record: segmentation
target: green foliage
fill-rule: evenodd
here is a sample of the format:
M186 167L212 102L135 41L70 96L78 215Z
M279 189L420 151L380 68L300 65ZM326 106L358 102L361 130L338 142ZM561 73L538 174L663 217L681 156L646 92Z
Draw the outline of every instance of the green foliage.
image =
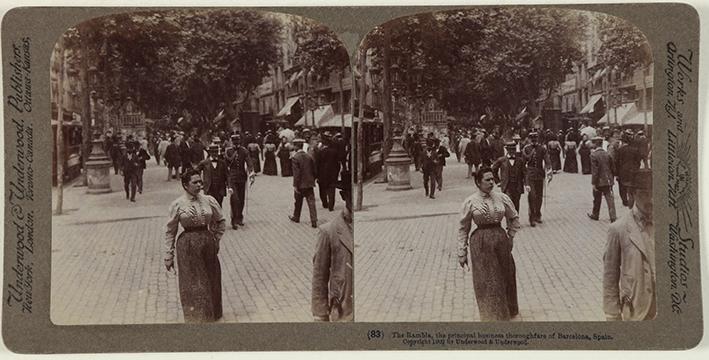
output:
M554 87L562 81L574 62L582 58L581 43L585 34L586 20L579 12L557 9L531 8L504 8L500 9L480 9L421 14L392 21L375 30L365 40L380 62L384 43L384 31L391 31L391 45L392 63L397 63L403 76L401 87L410 95L416 95L417 88L425 95L431 94L451 113L491 112L510 116L517 111L522 103L536 100L541 89Z
M336 34L327 27L322 25L318 25L304 19L296 21L295 32L296 43L297 47L294 56L294 62L304 69L309 69L317 78L327 78L334 71L341 71L349 66L349 56L345 48L338 38Z
M600 14L597 20L599 37L602 39L602 44L599 50L599 57L603 63L613 68L617 68L621 71L627 74L632 72L639 67L648 65L652 60L652 55L649 43L645 37L636 26L620 18L613 16L604 14Z
M269 66L277 62L280 56L279 45L282 25L276 18L266 13L247 11L217 10L199 10L185 11L170 10L164 11L138 12L114 15L95 19L81 24L67 33L72 40L78 29L79 40L88 42L90 64L97 69L99 81L99 93L108 99L124 99L129 96L149 115L156 118L168 113L175 117L181 116L184 109L192 115L193 121L203 122L216 116L221 108L233 112L230 106L239 93L248 93L260 84L262 77L268 74ZM69 43L78 51L78 40Z

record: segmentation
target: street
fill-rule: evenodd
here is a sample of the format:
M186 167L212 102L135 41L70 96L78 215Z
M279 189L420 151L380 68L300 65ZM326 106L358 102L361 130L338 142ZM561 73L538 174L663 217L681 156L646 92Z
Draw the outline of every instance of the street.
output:
M136 204L125 199L122 176L111 173L111 194L87 195L84 187L67 187L64 192L64 215L52 217L51 320L56 324L114 324L183 323L176 276L166 271L163 264L163 242L169 204L183 193L179 180L166 181L167 170L151 159L144 175L144 193L136 196ZM260 174L248 192L245 213L245 226L233 231L229 225L229 200L224 199L224 213L227 220L227 229L221 242L219 257L221 264L224 322L312 322L310 309L312 261L317 233L310 225L306 203L299 224L291 223L287 217L293 210L292 177L268 176ZM334 213L324 210L316 198L319 224L329 222L345 205L338 197Z
M424 196L421 173L411 170L413 191L385 191L386 184L366 184L364 190L364 210L355 214L356 247L355 252L355 314L357 321L398 322L445 321L479 321L471 273L460 269L456 253L459 213L463 200L475 190L474 180L465 178L467 167L452 155L444 169L443 192L436 192L436 200ZM515 237L513 253L516 262L517 284L520 313L513 321L601 321L605 319L602 309L602 258L609 221L605 201L601 205L600 221L591 221L586 215L592 207L591 175L558 173L549 186L542 209L544 223L531 228L527 219L527 195L521 197L520 220L522 227ZM626 211L618 196L616 187L615 201L618 217Z

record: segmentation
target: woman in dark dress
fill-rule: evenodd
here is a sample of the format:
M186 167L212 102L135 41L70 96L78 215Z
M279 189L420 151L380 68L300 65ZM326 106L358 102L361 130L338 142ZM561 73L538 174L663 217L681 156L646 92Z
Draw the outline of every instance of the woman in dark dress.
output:
M473 277L473 283L481 321L507 321L518 314L518 306L516 284L516 269L512 253L513 239L520 226L518 214L509 196L495 189L493 171L487 167L482 167L475 175L477 191L465 200L462 207L458 235L458 258L460 266L464 268L468 265L468 247ZM502 229L501 222L505 218L507 229ZM474 224L475 228L471 235L470 231Z
M578 173L578 162L576 154L576 149L577 149L575 141L569 141L567 136L567 140L564 147L565 153L565 158L563 171L569 173Z
M582 174L591 174L590 146L587 135L583 135L578 152L581 160Z
M190 168L182 175L182 184L186 193L171 204L165 239L165 251L164 264L168 271L174 270L174 257L176 252L179 269L178 278L180 300L186 322L211 322L222 318L221 271L218 256L220 240L225 230L225 221L218 203L212 196L202 194L203 183L198 171ZM185 230L177 237L179 224Z
M554 137L550 137L551 140L547 144L548 151L550 158L553 172L556 173L561 169L561 145Z
M279 159L281 170L281 177L289 177L293 175L292 172L291 151L291 147L284 136L281 143L278 148L276 153Z
M264 166L263 173L266 175L270 175L272 176L277 175L276 152L276 145L272 143L267 143L263 146L265 147L264 162Z

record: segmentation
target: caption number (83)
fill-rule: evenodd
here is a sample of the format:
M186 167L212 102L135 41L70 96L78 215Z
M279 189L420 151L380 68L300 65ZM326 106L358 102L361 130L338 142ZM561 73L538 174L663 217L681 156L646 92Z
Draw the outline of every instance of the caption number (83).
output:
M368 340L381 339L383 338L383 332L380 330L370 330L367 332L367 336Z

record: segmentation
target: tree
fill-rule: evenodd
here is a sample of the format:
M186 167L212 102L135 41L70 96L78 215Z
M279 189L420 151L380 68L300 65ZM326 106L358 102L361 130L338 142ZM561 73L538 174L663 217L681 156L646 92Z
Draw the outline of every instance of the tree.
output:
M533 104L540 94L540 89L551 89L558 85L570 70L574 61L580 60L582 55L580 43L584 36L586 21L580 12L560 9L524 8L465 10L422 14L395 20L383 25L381 30L368 35L368 42L375 50L376 57L380 58L383 44L381 32L389 28L392 33L391 52L404 77L400 79L407 96L416 95L417 91L435 97L447 111L469 113L473 112L497 114L503 117L513 116L524 101Z
M604 14L600 14L596 19L598 26L598 34L602 41L602 44L599 50L599 58L603 63L612 68L616 68L626 74L631 74L636 69L647 65L652 62L652 55L650 45L642 32L633 24L623 19L613 16Z

